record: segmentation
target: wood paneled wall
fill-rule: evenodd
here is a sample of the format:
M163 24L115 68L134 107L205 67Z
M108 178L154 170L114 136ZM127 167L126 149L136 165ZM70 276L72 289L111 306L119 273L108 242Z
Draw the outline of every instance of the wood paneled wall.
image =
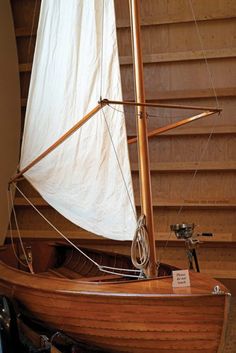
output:
M151 139L150 144L151 171L154 202L154 216L157 242L162 260L186 267L186 258L184 252L184 245L169 234L169 224L183 222L196 223L198 232L214 232L214 238L202 244L199 253L202 270L218 277L236 278L236 266L235 255L236 233L235 211L236 207L236 122L235 117L236 91L236 37L235 32L236 2L229 0L143 0L141 3L145 85L147 100L153 102L208 106L214 107L218 104L224 109L220 115L206 118ZM22 123L24 120L40 4L40 0L11 0L18 48L21 89ZM117 29L124 99L134 99L133 79L128 4L127 0L116 0ZM89 246L105 247L113 251L129 252L129 244L106 241L101 239L97 241L95 236L89 239L89 234L70 223L49 207L24 180L19 184L41 210L67 234ZM15 200L19 224L22 230L22 236L29 238L36 236L44 238L55 238L55 234L24 201L18 194ZM150 130L194 114L193 110L160 109L148 109ZM130 154L137 207L138 211L140 207L136 145L130 145ZM133 108L126 108L127 131L129 136L135 135L135 113ZM167 250L165 243L169 238ZM197 21L196 25L192 10Z

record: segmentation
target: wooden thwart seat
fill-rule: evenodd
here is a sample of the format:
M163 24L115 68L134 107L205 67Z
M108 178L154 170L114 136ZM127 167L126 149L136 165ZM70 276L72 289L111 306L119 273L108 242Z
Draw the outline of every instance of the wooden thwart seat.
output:
M81 281L98 282L114 280L118 280L122 278L121 276L115 275L110 274L112 275L107 274L109 275L94 276L92 277L83 277L79 279Z
M49 277L54 277L72 279L76 279L80 281L87 282L99 282L117 280L123 279L123 277L116 275L111 274L92 276L82 276L78 273L77 272L64 267L55 269L50 269L46 272L40 274L45 275Z
M80 279L82 276L77 272L66 267L62 267L58 268L50 269L50 272L52 272L59 277L71 279Z
M49 273L57 277L63 278L67 278L67 277L54 269L52 269L48 270Z

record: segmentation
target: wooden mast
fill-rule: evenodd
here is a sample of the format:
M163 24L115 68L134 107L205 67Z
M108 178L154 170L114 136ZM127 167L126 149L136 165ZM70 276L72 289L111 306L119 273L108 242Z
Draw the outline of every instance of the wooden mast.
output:
M150 258L147 270L147 275L150 277L156 277L157 273L154 231L153 212L152 199L151 182L149 160L148 140L147 131L146 106L137 106L137 113L138 145L140 168L141 200L141 212L145 215L150 249ZM143 75L143 65L140 35L140 7L139 0L129 0L130 8L130 13L132 33L134 64L134 69L136 97L137 103L145 103L145 95Z

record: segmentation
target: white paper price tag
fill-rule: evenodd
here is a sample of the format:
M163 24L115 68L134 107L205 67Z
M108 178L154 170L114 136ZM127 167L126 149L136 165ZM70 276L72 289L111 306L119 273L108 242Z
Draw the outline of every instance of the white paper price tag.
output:
M175 270L177 271L172 271L173 277L172 287L177 288L186 287L190 287L190 281L189 270Z

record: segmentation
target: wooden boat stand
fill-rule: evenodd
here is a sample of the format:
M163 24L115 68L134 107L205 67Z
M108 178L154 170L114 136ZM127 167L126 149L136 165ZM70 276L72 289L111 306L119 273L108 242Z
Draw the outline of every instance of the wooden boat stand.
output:
M105 350L102 351L94 347L86 345L82 342L74 341L74 340L58 331L53 334L49 333L48 335L39 333L34 327L31 327L29 323L26 324L22 319L18 318L18 327L21 334L21 338L26 348L22 353L105 353Z
M86 353L90 352L97 353L103 353L103 352L92 347L85 346L83 343L76 342L69 337L59 332L42 334L36 329L34 324L31 325L29 322L25 323L21 316L17 318L17 322L18 334L19 336L17 340L15 338L9 337L9 340L13 343L9 349L9 341L4 349L4 346L0 346L2 353L15 353L16 345L19 353ZM2 326L1 329L2 332Z
M24 315L20 314L17 309L17 305L8 298L4 296L0 296L0 353L15 353L17 348L17 353L97 353L105 353L105 352L81 342L76 341L69 337L59 331L52 331L41 326L36 322L25 318Z

